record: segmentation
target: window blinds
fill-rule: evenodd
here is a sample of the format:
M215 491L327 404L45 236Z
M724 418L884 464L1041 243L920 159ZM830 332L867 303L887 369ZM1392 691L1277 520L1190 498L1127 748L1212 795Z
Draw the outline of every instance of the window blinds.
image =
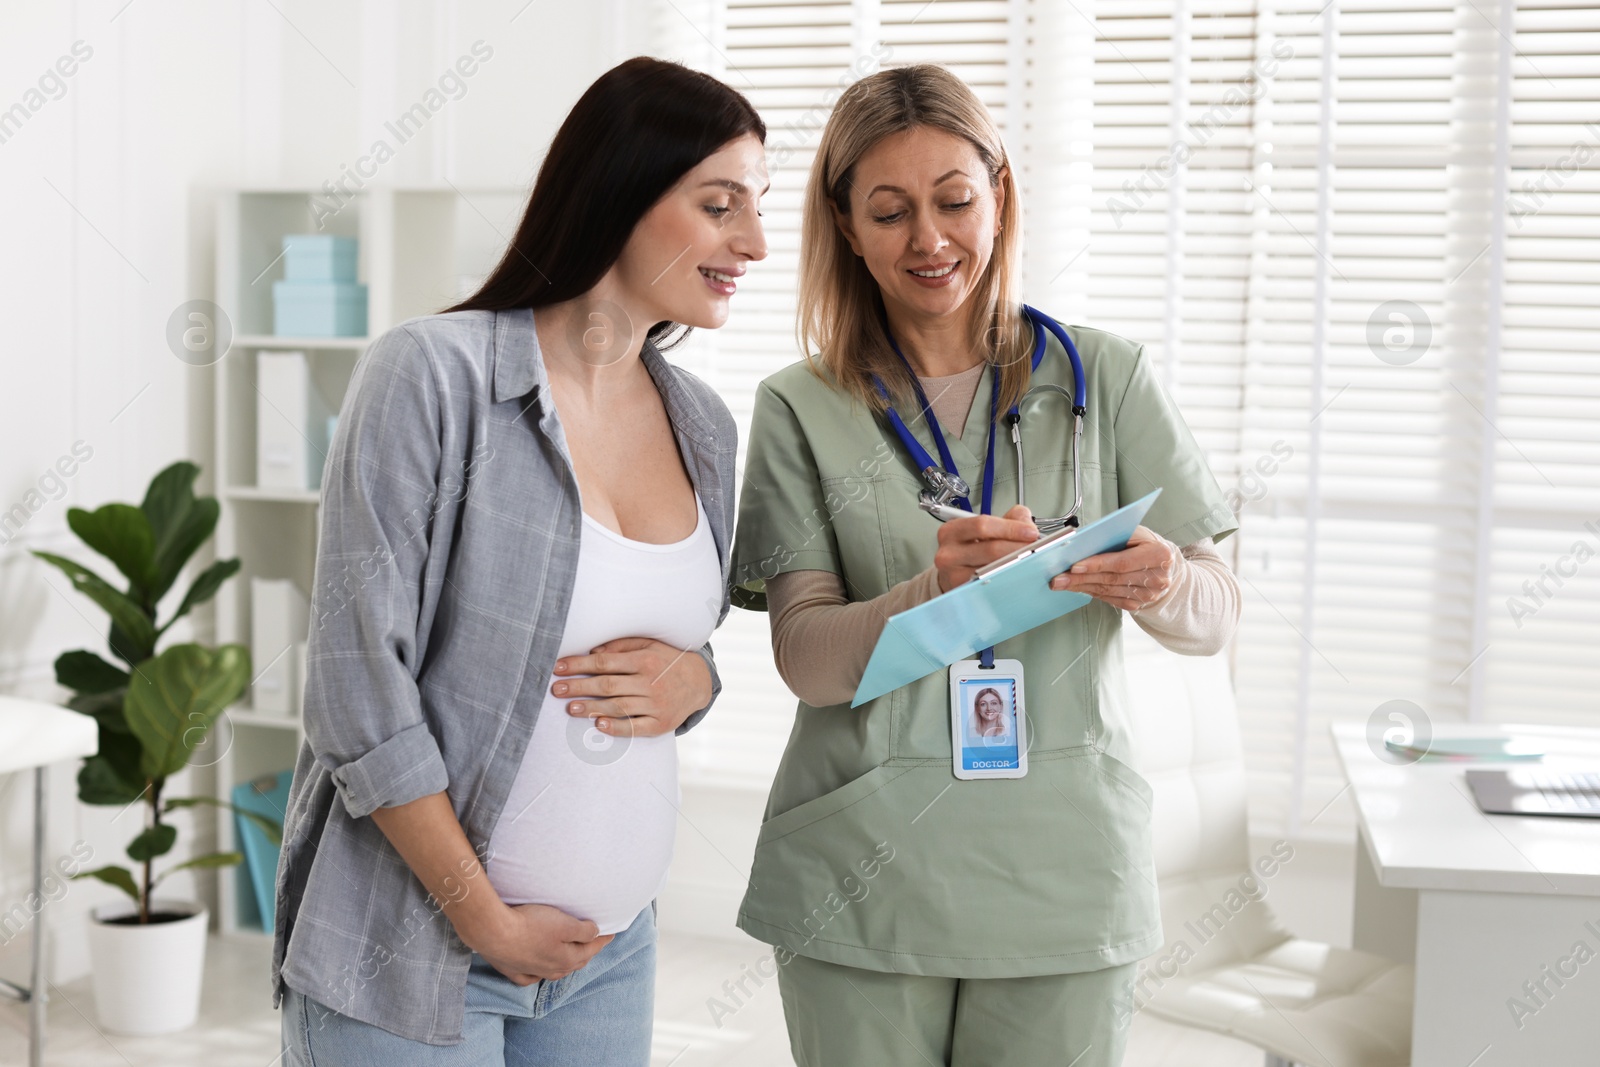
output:
M1600 647L1600 358L1596 352L1600 326L1600 4L1556 2L1515 4L1509 42L1501 42L1506 188L1497 365L1499 392L1494 435L1484 437L1496 492L1494 519L1482 533L1486 575L1485 622L1479 642L1488 649L1475 671L1476 692L1484 717L1594 724L1600 717L1600 673L1593 650Z
M1333 0L1131 0L1076 4L1008 2L777 4L705 0L697 23L683 0L664 8L662 45L745 91L773 127L774 189L764 210L772 257L749 274L729 328L698 338L681 356L720 388L745 428L755 382L793 359L792 300L800 191L832 92L878 41L883 62L942 61L970 81L1001 121L1024 188L1028 299L1066 318L1143 340L1244 521L1231 549L1247 604L1234 654L1256 832L1347 836L1350 817L1326 733L1334 719L1367 720L1381 704L1402 699L1436 727L1461 719L1596 722L1600 615L1600 366L1592 345L1600 309L1600 6L1560 0ZM775 763L794 705L771 666L764 616L735 611L717 639L726 703L685 745L689 767L762 781Z

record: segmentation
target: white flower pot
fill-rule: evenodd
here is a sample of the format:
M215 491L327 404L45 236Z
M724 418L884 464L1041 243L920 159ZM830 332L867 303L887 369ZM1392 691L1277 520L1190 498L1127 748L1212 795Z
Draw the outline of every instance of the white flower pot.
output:
M209 912L200 905L167 900L152 901L152 913L182 913L185 918L142 925L106 921L137 914L137 908L130 900L97 907L90 916L89 943L95 1001L100 1025L106 1030L125 1035L160 1035L191 1027L198 1015Z

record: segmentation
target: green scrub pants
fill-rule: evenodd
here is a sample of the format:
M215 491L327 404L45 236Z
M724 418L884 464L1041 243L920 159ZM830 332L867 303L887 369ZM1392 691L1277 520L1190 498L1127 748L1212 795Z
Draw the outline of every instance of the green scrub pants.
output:
M780 967L778 977L794 1058L799 1067L1115 1067L1121 1065L1127 1033L1126 1019L1117 1012L1118 997L1135 976L1136 962L1091 972L1007 979L957 979L870 971L796 956Z

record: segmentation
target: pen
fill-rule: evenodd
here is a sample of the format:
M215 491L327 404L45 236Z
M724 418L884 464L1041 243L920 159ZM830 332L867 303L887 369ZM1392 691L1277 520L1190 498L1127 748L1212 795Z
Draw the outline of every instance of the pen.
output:
M928 502L921 505L923 509L942 522L972 517L974 513L948 505Z

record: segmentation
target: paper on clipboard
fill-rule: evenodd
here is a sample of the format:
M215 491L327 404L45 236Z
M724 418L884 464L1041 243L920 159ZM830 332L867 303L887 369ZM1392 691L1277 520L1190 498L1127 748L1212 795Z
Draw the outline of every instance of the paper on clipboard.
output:
M1050 579L1085 558L1124 547L1160 492L1160 488L985 578L977 578L920 605L888 618L850 706L857 706L932 673L988 647L1076 610L1091 600L1087 594L1049 589Z

